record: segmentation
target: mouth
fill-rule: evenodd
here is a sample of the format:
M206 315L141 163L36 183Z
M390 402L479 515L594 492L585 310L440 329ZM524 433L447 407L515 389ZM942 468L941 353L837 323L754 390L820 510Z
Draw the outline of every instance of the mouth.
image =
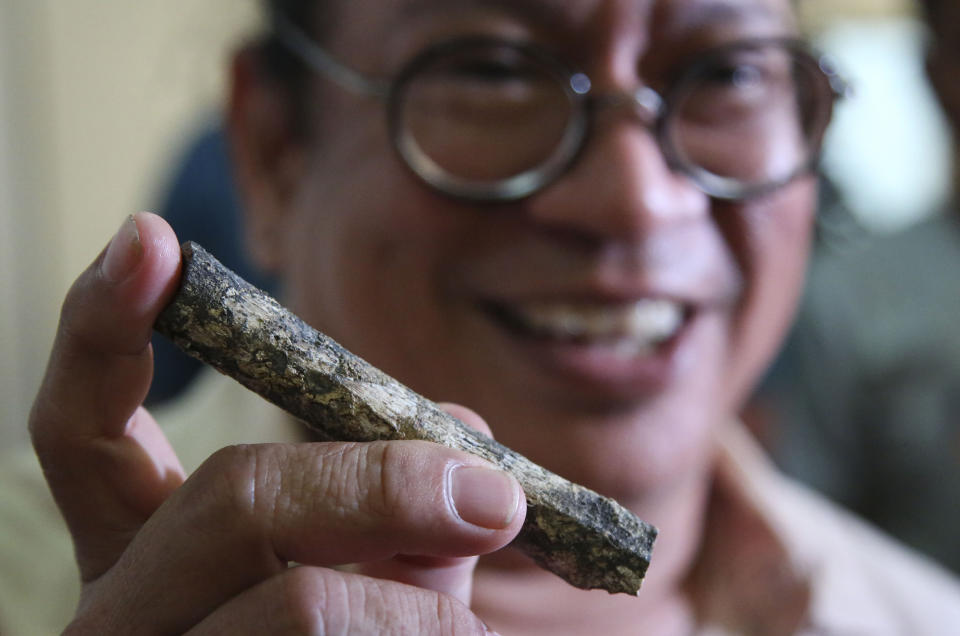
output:
M532 381L537 377L560 392L556 394L565 397L581 396L604 403L627 403L662 392L678 377L685 355L699 313L692 304L660 297L648 297L629 300L541 300L506 303L486 303L484 307L487 318L510 340L511 349L534 375L525 376Z
M627 302L616 303L584 302L538 301L508 305L491 303L486 307L491 315L514 334L546 342L606 350L613 358L623 360L651 355L677 335L688 318L690 309L680 302L659 298L645 298Z
M625 301L544 300L506 303L486 303L483 307L490 322L509 339L511 355L516 355L533 374L525 376L537 386L552 386L565 400L580 396L600 404L631 403L662 392L680 376L689 346L700 312L691 304L658 297L649 297Z

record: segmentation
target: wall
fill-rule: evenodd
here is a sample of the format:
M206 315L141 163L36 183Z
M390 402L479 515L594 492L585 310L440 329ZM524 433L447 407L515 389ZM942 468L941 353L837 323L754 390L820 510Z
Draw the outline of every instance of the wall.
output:
M191 128L218 105L228 52L256 22L256 0L136 0L0 0L0 448L25 440L25 420L52 342L59 304L72 279L94 258L126 214L150 207L167 165Z

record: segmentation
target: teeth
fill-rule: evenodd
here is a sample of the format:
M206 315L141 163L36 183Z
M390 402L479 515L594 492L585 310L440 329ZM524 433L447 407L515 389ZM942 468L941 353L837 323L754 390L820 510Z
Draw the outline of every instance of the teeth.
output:
M622 359L628 359L648 354L653 350L653 342L642 342L634 340L617 340L613 347L613 352L616 357Z
M648 352L652 346L669 338L679 329L683 319L683 307L678 303L661 299L644 299L632 303L615 306L583 303L553 303L545 302L529 303L516 308L517 317L535 331L552 337L613 343L616 353L628 357Z

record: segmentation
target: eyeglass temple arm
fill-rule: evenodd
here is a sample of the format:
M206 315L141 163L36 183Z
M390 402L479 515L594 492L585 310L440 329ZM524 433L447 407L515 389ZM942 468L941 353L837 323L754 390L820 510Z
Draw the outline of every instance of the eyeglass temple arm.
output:
M385 97L389 89L386 81L368 77L344 65L315 43L308 35L282 15L276 15L273 21L273 27L279 42L316 72L328 78L345 89L363 94Z
M819 68L826 76L836 99L847 99L853 97L855 93L854 87L848 79L842 75L838 69L832 56L825 54L821 54L816 57Z

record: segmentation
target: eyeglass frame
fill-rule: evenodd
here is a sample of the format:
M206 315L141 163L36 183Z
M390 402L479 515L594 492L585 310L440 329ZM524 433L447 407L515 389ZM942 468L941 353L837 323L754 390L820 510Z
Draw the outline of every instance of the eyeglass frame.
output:
M733 177L724 177L679 157L667 133L672 98L684 83L676 80L663 94L642 83L633 90L609 91L593 95L591 81L585 73L573 71L554 55L533 44L486 36L475 36L438 43L415 56L392 78L374 77L353 69L337 59L282 14L273 18L274 33L279 43L313 71L352 92L377 98L386 104L391 141L403 161L415 175L438 192L460 199L492 203L515 201L532 195L554 182L572 167L587 145L592 121L598 108L624 104L632 106L636 114L645 114L644 123L653 134L668 166L689 178L697 188L715 200L740 201L759 196L780 188L802 175L817 170L822 143L835 103L851 94L850 84L837 72L829 56L817 53L801 39L788 37L748 38L705 50L691 65L685 67L681 77L690 76L726 51L755 46L778 46L789 52L795 60L815 66L828 89L831 101L824 108L824 117L818 137L808 150L809 156L794 170L781 178L751 186L740 183ZM569 99L573 109L572 118L552 154L534 168L489 184L472 183L449 174L416 148L399 122L398 93L421 68L457 49L485 44L510 47L532 57L553 73Z

